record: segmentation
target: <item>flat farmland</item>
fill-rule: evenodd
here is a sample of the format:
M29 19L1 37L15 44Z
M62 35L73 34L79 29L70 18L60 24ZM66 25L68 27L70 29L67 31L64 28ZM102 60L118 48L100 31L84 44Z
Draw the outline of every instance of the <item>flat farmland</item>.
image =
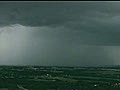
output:
M45 66L0 66L0 90L120 90L120 68L118 67L69 67Z

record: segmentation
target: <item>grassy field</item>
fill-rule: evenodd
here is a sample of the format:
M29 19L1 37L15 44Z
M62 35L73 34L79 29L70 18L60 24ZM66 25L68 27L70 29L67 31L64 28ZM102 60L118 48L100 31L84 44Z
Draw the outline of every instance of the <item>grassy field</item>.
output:
M118 67L91 67L87 68L73 67L52 67L34 66L0 66L0 90L120 90L120 68Z

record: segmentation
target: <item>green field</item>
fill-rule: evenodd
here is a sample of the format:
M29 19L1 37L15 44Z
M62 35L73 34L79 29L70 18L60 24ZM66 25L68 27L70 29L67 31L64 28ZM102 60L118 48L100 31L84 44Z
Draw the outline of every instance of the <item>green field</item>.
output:
M118 67L90 67L86 68L74 67L52 67L34 66L0 66L0 90L120 90L120 68Z

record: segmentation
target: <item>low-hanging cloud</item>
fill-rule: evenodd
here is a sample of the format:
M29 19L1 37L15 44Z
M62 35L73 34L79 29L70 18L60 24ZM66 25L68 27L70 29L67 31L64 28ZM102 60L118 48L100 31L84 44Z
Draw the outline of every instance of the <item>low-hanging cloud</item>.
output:
M120 56L112 53L118 53L120 52L119 47L109 46L105 46L87 45L83 44L82 41L87 42L87 40L83 38L79 38L79 42L81 40L81 43L75 43L75 36L67 35L68 32L69 31L66 31L67 33L65 33L66 28L61 27L57 28L45 27L30 27L17 24L12 26L2 27L0 30L4 30L0 33L0 43L1 41L0 48L0 59L1 65L50 65L69 66L92 66L111 65L116 64L117 60L119 57ZM117 58L112 58L115 57ZM117 48L117 52L116 50Z
M119 64L119 58L120 33L119 29L120 27L119 23L120 23L119 17L120 15L119 11L120 7L120 2L0 2L0 64L13 64L17 65L21 64L30 65L28 64L43 65L57 65L80 66L91 66L108 65L112 65Z

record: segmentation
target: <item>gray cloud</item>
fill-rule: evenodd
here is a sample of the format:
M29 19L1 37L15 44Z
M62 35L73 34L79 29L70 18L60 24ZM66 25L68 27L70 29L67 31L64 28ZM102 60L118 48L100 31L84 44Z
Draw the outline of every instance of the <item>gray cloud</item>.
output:
M19 64L52 65L59 65L82 66L91 66L106 65L110 65L119 63L119 55L120 49L119 51L120 40L119 42L120 36L120 30L119 32L120 24L119 26L120 20L119 21L120 15L119 11L120 7L120 2L0 2L0 52L0 64Z
M67 22L72 21L79 20L80 23L81 21L81 20L87 17L100 17L102 18L106 16L106 15L110 16L111 15L110 13L116 10L114 10L110 9L115 6L112 6L111 4L104 2L101 3L97 2L0 2L1 6L0 4L1 15L0 13L1 19L2 19L1 24L6 24L8 21L8 25L10 23L18 23L26 25L40 26L43 25L56 25L63 24Z
M61 27L57 28L43 27L28 27L20 25L14 25L12 26L4 27L0 29L1 30L3 30L0 35L0 43L1 41L0 48L0 54L1 64L14 65L47 65L74 66L92 66L107 65L111 65L116 64L117 60L119 57L120 56L116 54L120 52L119 47L110 46L112 47L105 46L87 45L82 44L84 43L80 43L76 41L75 41L77 37L76 38L73 32L73 34L74 36L69 35L64 32L63 32L65 28ZM86 40L81 39L81 42L83 42ZM51 32L52 29L55 32ZM59 32L57 31L56 33L56 30L59 30ZM115 50L118 49L118 51ZM115 57L117 58L112 58Z

